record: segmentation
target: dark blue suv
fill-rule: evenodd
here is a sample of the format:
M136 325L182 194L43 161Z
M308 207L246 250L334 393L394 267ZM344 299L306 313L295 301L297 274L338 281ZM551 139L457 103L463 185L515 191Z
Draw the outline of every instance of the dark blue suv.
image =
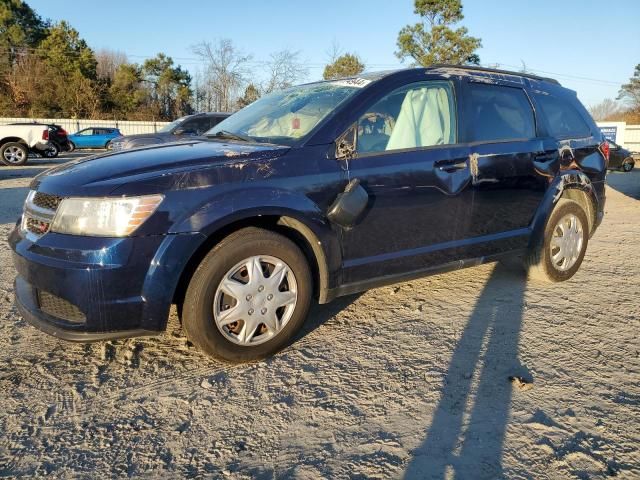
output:
M18 275L15 286L17 306L25 319L46 332L66 340L91 341L161 333L165 328L171 304L176 303L187 337L208 354L231 361L251 360L273 353L291 341L304 322L312 297L322 304L340 296L425 275L495 261L506 256L522 256L533 276L552 281L568 280L580 266L589 239L603 218L608 147L599 130L574 93L548 78L468 67L434 66L298 86L263 97L193 140L113 153L63 164L34 178L21 219L9 238Z

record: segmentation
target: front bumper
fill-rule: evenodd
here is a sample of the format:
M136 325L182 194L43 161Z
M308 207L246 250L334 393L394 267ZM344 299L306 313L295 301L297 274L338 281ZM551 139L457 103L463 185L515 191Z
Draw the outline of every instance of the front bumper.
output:
M76 326L66 325L58 318L50 315L40 310L37 299L36 291L34 287L26 282L22 277L17 276L14 283L15 299L15 304L22 317L33 326L50 335L64 340L76 342L92 342L110 340L149 335L156 335L158 332L141 329L137 329L121 331L99 332L89 332L81 329Z
M13 250L13 261L18 274L15 283L16 305L25 320L47 333L66 340L86 342L156 334L164 330L177 283L186 262L201 240L197 234L167 235L118 238L86 237L48 233L33 242L16 227L9 237L9 243ZM51 309L43 300L63 307Z

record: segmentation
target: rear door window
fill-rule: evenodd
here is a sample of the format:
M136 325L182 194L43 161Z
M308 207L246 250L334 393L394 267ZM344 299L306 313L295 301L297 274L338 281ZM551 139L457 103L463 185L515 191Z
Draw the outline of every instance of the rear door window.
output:
M412 84L395 90L371 106L358 122L357 151L362 154L397 150L410 149L456 143L456 113L452 87L450 83L445 81L432 81Z
M563 99L549 95L540 94L536 94L535 97L547 121L550 135L554 137L586 137L591 135L590 128L576 109L567 101Z
M530 101L522 88L485 84L472 82L468 84L470 100L470 104L467 110L470 122L470 141L475 142L507 141L518 139L529 139L536 136L534 113Z

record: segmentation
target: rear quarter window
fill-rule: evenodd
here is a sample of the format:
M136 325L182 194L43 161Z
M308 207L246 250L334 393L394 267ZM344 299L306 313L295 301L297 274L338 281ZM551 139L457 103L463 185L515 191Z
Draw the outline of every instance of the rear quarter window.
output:
M554 137L564 138L565 137L586 137L591 135L591 131L588 125L574 106L569 101L550 95L536 94L535 98L546 120L549 130L549 134Z
M471 129L470 140L487 142L494 141L506 141L518 139L528 139L536 136L534 115L531 104L524 90L520 88L469 82L470 104L468 111Z

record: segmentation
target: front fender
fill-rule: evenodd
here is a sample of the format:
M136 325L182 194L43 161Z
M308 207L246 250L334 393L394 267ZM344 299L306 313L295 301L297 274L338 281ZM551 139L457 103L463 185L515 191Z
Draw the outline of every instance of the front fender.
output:
M239 222L262 217L277 217L279 225L294 230L306 241L316 260L319 277L319 299L322 304L328 301L328 292L338 284L342 261L341 250L338 235L317 205L305 195L281 189L264 187L248 188L228 191L210 198L194 213L173 226L172 233L199 232L204 242L222 229Z
M555 206L567 189L577 189L585 193L591 202L596 213L601 211L601 202L595 188L588 176L579 170L568 170L563 172L552 180L551 184L547 190L543 200L537 210L532 223L532 233L529 246L531 248L543 237L545 225ZM592 231L598 225L597 214Z

